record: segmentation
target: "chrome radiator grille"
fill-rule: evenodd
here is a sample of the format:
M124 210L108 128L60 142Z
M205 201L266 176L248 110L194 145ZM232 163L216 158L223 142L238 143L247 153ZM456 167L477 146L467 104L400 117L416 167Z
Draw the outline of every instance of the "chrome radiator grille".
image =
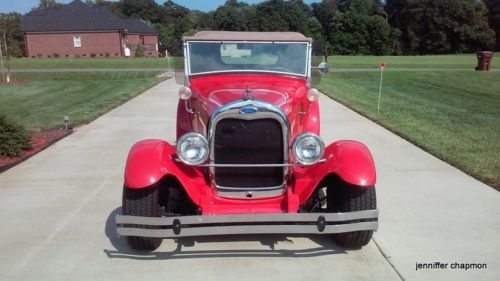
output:
M210 169L210 178L218 195L222 197L245 199L267 198L282 195L285 191L288 166L280 166L288 163L289 141L289 124L286 116L282 110L274 105L258 100L248 99L233 102L220 107L212 115L209 123L208 134L210 149L209 163L214 164ZM223 167L217 167L216 164L223 164Z
M283 132L281 125L277 120L268 118L261 119L247 120L231 118L219 120L215 129L214 140L214 163L219 164L279 164L284 163ZM214 173L216 186L245 189L264 187L274 187L281 186L283 182L284 172L284 167L216 167Z

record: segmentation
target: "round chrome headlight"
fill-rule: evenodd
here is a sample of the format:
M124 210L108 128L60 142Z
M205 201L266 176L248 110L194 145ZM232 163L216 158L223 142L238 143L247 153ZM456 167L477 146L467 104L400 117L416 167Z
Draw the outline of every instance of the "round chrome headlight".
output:
M199 134L190 132L184 135L178 140L177 145L177 154L180 159L185 163L189 165L198 165L203 163L207 160L209 152L209 147L206 138Z
M323 157L324 149L324 144L320 137L312 133L304 133L306 134L299 135L294 141L292 148L292 152L294 157L300 164L305 165L311 165L317 163Z

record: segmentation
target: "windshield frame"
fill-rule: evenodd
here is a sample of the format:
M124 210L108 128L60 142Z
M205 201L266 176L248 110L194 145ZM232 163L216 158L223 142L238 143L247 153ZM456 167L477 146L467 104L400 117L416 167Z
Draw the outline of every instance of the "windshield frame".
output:
M184 43L184 53L185 73L185 77L199 76L217 74L244 73L263 73L274 74L298 77L305 78L310 78L311 70L311 61L312 43L305 41L260 41L226 40L222 41L204 40L185 40ZM305 74L292 72L277 71L269 70L243 69L221 70L203 72L191 73L191 65L189 48L191 43L201 43L236 44L240 43L247 44L306 44L306 53Z

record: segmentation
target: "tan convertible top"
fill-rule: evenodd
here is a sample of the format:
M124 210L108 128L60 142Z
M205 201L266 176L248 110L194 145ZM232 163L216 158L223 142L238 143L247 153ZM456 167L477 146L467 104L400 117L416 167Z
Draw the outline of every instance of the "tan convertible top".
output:
M295 42L312 42L312 38L306 37L300 33L294 32L241 32L219 31L201 31L192 36L184 36L183 39L187 41L272 41Z

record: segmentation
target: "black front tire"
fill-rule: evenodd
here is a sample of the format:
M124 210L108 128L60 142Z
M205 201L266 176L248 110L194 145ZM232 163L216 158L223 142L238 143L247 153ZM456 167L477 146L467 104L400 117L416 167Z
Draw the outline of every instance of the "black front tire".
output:
M327 191L328 201L327 205L329 212L350 212L376 209L376 196L375 187L360 187L351 185L344 183L340 183L339 185L333 186L329 186ZM338 233L333 235L334 241L339 245L345 248L351 248L355 249L367 245L371 239L374 231L372 230L365 231L359 231L343 233Z
M122 210L123 215L154 217L161 217L161 209L159 201L159 191L157 185L146 189L135 190L124 187L123 191ZM163 238L144 237L128 236L126 238L128 244L132 249L142 251L154 251L161 245Z

